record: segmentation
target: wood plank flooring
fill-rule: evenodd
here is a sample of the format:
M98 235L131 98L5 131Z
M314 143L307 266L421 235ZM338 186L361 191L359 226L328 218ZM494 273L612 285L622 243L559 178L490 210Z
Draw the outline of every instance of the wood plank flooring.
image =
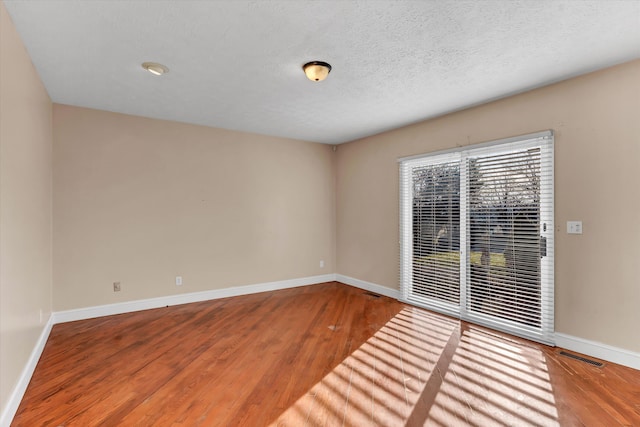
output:
M608 363L602 369L559 355L559 350L502 334L368 293L362 290L334 282L318 285L177 306L55 325L12 426L389 426L640 426L640 371Z

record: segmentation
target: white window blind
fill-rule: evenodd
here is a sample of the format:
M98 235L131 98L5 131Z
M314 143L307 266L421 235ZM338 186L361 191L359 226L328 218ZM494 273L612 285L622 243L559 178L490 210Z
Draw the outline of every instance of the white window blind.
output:
M405 301L524 337L547 343L553 342L553 135L551 131L469 147L461 150L400 160L401 244L401 298Z

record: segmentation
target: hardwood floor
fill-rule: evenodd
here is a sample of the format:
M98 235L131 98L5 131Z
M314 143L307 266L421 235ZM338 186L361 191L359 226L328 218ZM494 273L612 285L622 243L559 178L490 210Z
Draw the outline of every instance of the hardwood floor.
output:
M55 325L13 423L14 426L336 426L507 425L514 426L640 426L640 371L608 363L602 369L559 355L559 350L488 330L334 282L279 291L171 307Z

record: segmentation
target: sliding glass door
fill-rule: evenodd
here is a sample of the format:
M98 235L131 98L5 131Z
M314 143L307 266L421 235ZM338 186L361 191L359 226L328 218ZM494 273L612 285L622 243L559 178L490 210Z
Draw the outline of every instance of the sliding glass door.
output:
M553 136L550 131L449 152L401 160L401 283L402 297L405 301L542 342L551 343L553 331Z

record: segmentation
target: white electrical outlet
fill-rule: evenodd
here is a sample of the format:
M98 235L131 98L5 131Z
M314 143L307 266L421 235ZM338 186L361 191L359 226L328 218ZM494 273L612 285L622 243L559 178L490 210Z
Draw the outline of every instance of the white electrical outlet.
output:
M182 286L183 283L182 276L176 276L175 281L176 286Z
M582 234L582 221L567 221L567 234Z
M325 263L324 260L320 260L319 264L320 268L324 268L325 267Z

